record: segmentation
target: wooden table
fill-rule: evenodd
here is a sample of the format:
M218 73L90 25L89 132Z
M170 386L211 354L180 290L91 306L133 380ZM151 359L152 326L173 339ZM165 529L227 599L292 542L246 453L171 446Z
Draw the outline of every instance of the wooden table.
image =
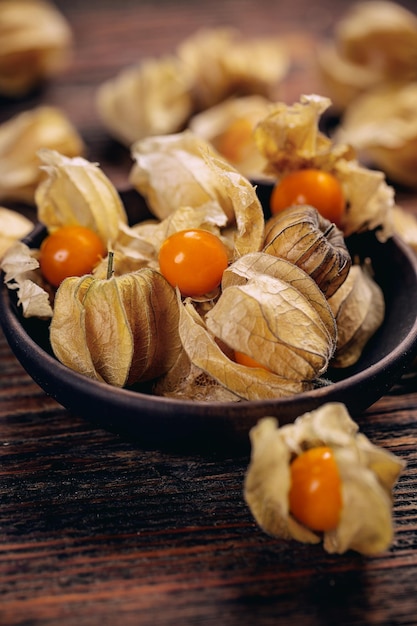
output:
M364 414L356 417L365 435L408 461L394 494L395 541L387 554L367 559L353 552L340 556L328 556L321 547L279 542L260 532L242 498L242 484L248 456L178 454L141 448L139 443L105 431L68 412L51 399L27 376L0 334L0 624L29 626L180 625L190 624L253 625L417 624L417 386L413 372ZM89 148L89 159L98 161L116 184L123 187L130 164L126 152L111 141L97 119L93 103L96 86L130 63L144 57L172 51L179 41L201 26L235 25L247 34L281 33L291 44L298 60L284 89L287 101L318 89L310 52L315 39L328 33L349 2L292 0L288 4L263 0L162 1L158 2L63 0L57 3L71 22L76 41L74 60L68 69L41 92L21 102L0 102L1 121L17 111L46 102L62 107L81 131Z

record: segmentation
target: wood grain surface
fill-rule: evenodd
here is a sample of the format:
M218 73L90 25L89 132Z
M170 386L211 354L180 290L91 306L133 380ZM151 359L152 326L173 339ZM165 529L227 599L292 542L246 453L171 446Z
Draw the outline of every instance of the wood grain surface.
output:
M139 443L110 433L68 412L51 399L23 371L0 332L0 622L1 626L210 625L226 626L378 624L417 625L417 378L413 370L388 394L357 419L362 430L373 442L393 451L408 463L394 493L395 540L390 551L370 559L351 552L341 556L327 555L321 547L282 542L268 537L256 526L242 496L243 479L248 463L247 456L180 454L157 449L143 449ZM97 118L93 100L97 85L125 66L139 59L172 51L181 40L201 26L234 25L247 34L281 33L298 59L284 88L287 101L318 89L311 53L317 38L327 36L350 2L293 0L289 3L245 0L159 2L64 0L56 3L69 19L77 42L71 67L45 88L22 101L0 101L0 122L19 111L45 101L62 107L82 132L92 160L97 160L118 186L125 186L130 165L128 153L109 138ZM415 199L408 195L406 200L413 209Z

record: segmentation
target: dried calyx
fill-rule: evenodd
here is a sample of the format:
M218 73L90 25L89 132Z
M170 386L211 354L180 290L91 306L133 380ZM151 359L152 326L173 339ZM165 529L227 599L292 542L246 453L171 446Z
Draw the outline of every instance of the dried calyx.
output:
M336 337L335 322L325 298L315 282L300 269L287 261L259 253L242 256L225 273L222 293L217 302L203 317L198 315L191 301L187 301L181 310L180 333L184 349L192 363L216 381L241 398L250 399L287 396L311 388L316 377L325 370L334 349ZM264 367L249 368L236 363L233 357L233 350L242 352L258 361Z
M146 137L176 133L184 129L192 116L239 94L244 95L260 95L269 100L274 99L277 90L289 67L288 56L278 37L248 39L232 28L208 28L199 30L181 42L176 51L158 58L147 58L130 67L124 69L117 75L101 85L97 94L97 106L100 117L110 134L129 147L135 142ZM142 106L137 106L139 100Z
M343 112L362 94L384 84L395 82L404 84L417 79L416 65L417 53L417 18L414 13L397 3L383 0L353 3L336 27L333 40L320 45L318 51L318 65L321 75L323 90L332 100L334 108Z
M351 258L342 233L337 227L328 220L320 216L315 208L308 206L294 206L270 218L266 224L265 231L264 252L279 257L285 258L306 271L316 282L325 295L329 297L336 292L346 279L351 263Z
M17 97L24 95L41 82L57 74L67 64L72 46L72 34L71 29L65 18L55 6L46 0L1 0L0 5L0 93L8 96Z
M267 161L264 173L278 181L288 173L307 168L314 168L331 173L341 184L346 206L346 211L340 226L345 237L360 232L374 230L379 240L384 241L393 234L392 223L390 213L394 205L394 189L387 184L383 172L367 169L358 162L355 152L349 144L334 142L320 131L319 124L322 115L331 105L330 99L315 95L303 95L299 101L290 106L280 103L276 104L269 113L256 127L255 138L259 151Z
M81 137L64 113L59 108L48 106L40 106L16 115L0 125L0 198L10 201L21 201L33 205L36 188L43 178L43 172L40 168L42 162L37 151L42 150L55 150L63 156L72 157L80 155L84 152L84 144Z
M56 294L50 332L51 345L57 358L67 366L89 377L120 387L146 381L164 374L174 363L181 348L178 333L178 309L174 291L159 272L148 268L122 276L98 279L90 275L79 278L68 278L61 285Z
M307 543L318 543L322 540L325 551L332 553L343 553L351 549L370 556L388 549L393 537L392 510L392 490L404 466L404 462L393 454L372 444L360 431L343 404L329 402L316 410L298 417L294 423L279 427L276 418L264 417L251 431L250 436L252 448L251 458L244 482L244 493L245 499L257 523L268 534L283 539L292 539ZM304 452L325 445L334 457L340 482L341 506L335 527L319 533L297 520L290 508L291 462Z
M366 344L382 324L385 314L385 304L383 292L372 276L371 268L367 265L353 265L350 270L347 279L334 295L329 300L329 304L335 317L338 331L336 350L332 360L332 366L340 368L350 366L358 361Z
M7 250L17 241L24 238L33 228L33 223L26 217L16 211L4 207L0 207L0 261Z

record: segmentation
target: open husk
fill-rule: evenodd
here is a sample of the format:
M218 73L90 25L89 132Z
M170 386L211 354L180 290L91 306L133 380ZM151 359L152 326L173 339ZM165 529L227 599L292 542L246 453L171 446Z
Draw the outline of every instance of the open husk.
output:
M39 268L39 250L29 248L26 244L20 241L16 241L7 249L1 261L1 268L4 273L4 281L8 288L16 292L18 306L21 306L23 317L28 318L32 317L47 318L51 318L53 314L51 303L50 291L46 282L43 278Z
M64 225L79 224L89 228L98 234L106 247L115 242L118 236L121 225L127 225L127 216L122 202L116 189L108 178L98 166L81 157L69 158L53 150L41 149L38 153L43 169L46 173L46 177L37 188L35 196L38 212L38 218L47 227L50 232Z
M1 0L0 5L0 93L8 96L19 97L24 95L41 82L54 76L62 70L68 62L72 46L72 30L61 12L51 3L46 0Z
M278 37L247 38L242 36L236 28L214 28L202 28L180 42L176 50L159 58L147 58L129 67L124 68L119 74L103 83L98 89L96 101L99 116L110 134L127 146L145 137L176 133L184 129L192 116L216 105L228 98L238 95L259 95L273 100L289 66L288 54Z
M392 504L392 490L405 465L403 461L390 452L372 444L364 434L360 433L357 425L350 417L345 406L339 403L329 403L312 412L303 414L292 424L285 425L279 428L277 419L268 416L260 420L250 433L252 450L250 463L244 480L244 497L257 523L268 534L286 540L292 539L307 543L322 543L327 552L341 554L351 549L367 555L378 554L388 549L393 539ZM339 522L335 529L318 534L297 521L289 511L290 464L293 459L307 449L323 445L329 446L334 455L341 481L342 505Z
M240 256L246 253L259 250L263 240L264 221L262 208L253 185L232 166L219 156L206 141L198 137L189 130L173 135L147 138L134 144L132 148L132 155L135 162L130 175L131 184L145 197L152 213L162 221L180 207L189 207L200 210L206 206L212 206L215 212L221 210L226 217L226 225L234 228L233 243L235 256Z
M384 241L394 233L389 213L394 205L394 191L386 182L383 172L369 170L357 161L354 149L348 144L334 142L320 131L319 124L322 115L332 103L329 99L314 94L309 96L302 95L300 101L289 106L283 103L277 103L268 116L257 125L255 135L258 149L268 162L264 173L274 178L278 182L286 173L306 168L314 168L326 171L334 175L340 182L347 207L340 226L345 236L366 230L375 230L379 240Z
M341 142L349 142L356 150L362 161L367 162L384 171L391 180L412 187L417 187L416 171L417 167L417 114L415 105L417 98L417 81L404 84L392 82L368 91L359 97L349 106L335 135L335 140Z
M289 68L289 57L279 37L250 38L242 36L236 28L221 27L219 28L202 28L186 39L178 46L177 55L191 70L193 77L193 91L196 110L204 110L235 94L245 95L258 94L274 100L281 83Z
M24 237L32 230L33 224L29 219L16 211L4 207L0 207L0 261L5 253L15 242Z
M266 116L272 105L270 101L263 96L254 95L230 98L193 116L187 126L193 133L211 143L218 152L231 163L246 177L253 180L266 177L264 171L266 164L264 157L258 151L254 137L254 130L258 122Z
M48 106L40 106L16 115L0 125L0 198L33 204L37 187L44 177L44 173L41 168L41 159L38 154L39 149L47 149L54 150L68 157L75 157L83 154L85 148L83 140L70 121L59 108Z
M191 93L192 82L187 66L174 56L168 56L158 59L146 59L140 63L124 69L116 76L103 83L99 88L96 99L99 116L109 133L123 144L128 147L136 141L148 136L175 133L182 129L193 110L193 99Z
M319 46L317 59L322 83L322 92L331 98L335 109L342 113L362 94L379 86L393 81L405 83L417 79L417 16L405 7L395 2L380 0L353 3L336 26L333 41L324 42Z

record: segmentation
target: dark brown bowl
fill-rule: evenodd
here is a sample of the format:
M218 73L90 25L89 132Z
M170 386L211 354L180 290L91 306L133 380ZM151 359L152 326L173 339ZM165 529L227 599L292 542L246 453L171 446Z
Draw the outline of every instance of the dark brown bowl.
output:
M240 451L249 447L248 431L262 416L275 415L281 424L293 421L298 415L332 401L344 402L353 417L357 415L386 393L408 368L417 353L417 261L413 252L395 236L383 245L369 232L348 242L354 253L371 258L377 281L383 290L386 302L386 313L383 325L369 343L356 366L343 370L330 370L326 376L334 382L328 386L283 399L232 403L210 403L170 399L154 396L146 392L115 388L82 376L58 362L52 354L48 339L48 324L35 319L24 320L17 306L14 292L6 289L1 278L0 299L0 320L5 335L14 353L28 373L46 393L72 412L106 428L129 436L145 445L167 446L179 449L191 447L195 449ZM134 223L146 216L146 208L136 193L128 192L122 196L131 219ZM45 234L45 229L39 224L25 240L32 247L38 247Z

